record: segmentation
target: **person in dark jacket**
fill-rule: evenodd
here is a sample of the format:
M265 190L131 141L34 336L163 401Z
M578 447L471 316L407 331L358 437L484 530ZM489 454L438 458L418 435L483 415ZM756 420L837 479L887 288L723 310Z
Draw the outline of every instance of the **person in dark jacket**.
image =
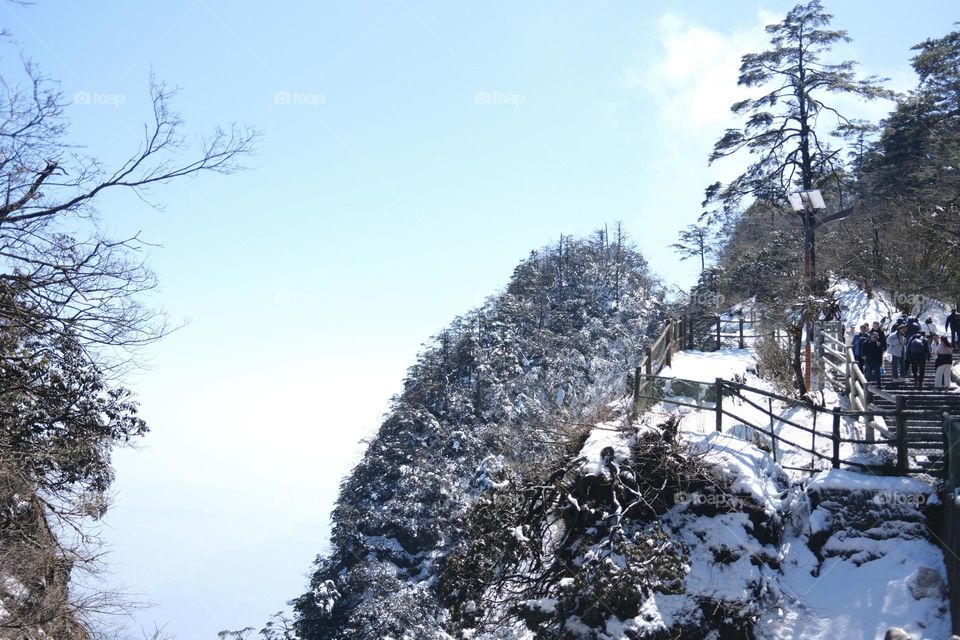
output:
M926 365L930 355L930 349L928 340L922 332L918 332L910 340L907 347L907 353L913 378L918 390L922 389Z
M905 313L901 313L894 322L890 329L891 334L895 333L899 328L901 326L906 326L907 321L908 317Z
M862 344L869 340L868 324L865 323L860 326L860 332L853 337L852 346L853 356L862 370L864 367L864 363L862 351Z
M881 347L886 348L886 341L887 337L879 321L874 321L870 332L876 332L879 336L879 340Z
M912 337L918 333L922 332L922 328L919 319L914 316L910 316L907 321L906 326L906 334L908 339L912 339Z
M954 346L956 346L960 337L960 314L956 308L954 308L951 313L946 317L945 324L945 330L950 332L951 336L949 343Z
M883 359L884 349L880 341L879 334L875 331L869 334L869 338L861 344L861 352L864 362L865 368L864 372L867 382L873 382L878 388L882 388L881 375L881 370Z

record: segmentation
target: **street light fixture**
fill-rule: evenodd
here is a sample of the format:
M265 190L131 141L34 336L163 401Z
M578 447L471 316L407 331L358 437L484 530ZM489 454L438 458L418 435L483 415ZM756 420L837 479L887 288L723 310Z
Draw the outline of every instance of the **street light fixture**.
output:
M826 209L826 205L821 193L819 190L804 191L792 192L788 194L789 201L794 211L803 211L808 207L815 209Z

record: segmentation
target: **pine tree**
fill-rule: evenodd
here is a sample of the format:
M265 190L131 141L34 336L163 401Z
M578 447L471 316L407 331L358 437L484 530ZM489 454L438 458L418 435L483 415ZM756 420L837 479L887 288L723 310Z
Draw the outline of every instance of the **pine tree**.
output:
M745 119L743 129L728 129L715 145L709 160L713 162L746 151L756 158L742 174L727 184L716 183L707 188L705 205L719 205L706 217L712 222L730 222L739 212L745 197L783 209L790 191L818 189L830 185L843 198L846 172L840 150L832 148L824 134L836 131L838 125L855 129L856 124L825 101L828 95L845 94L867 99L891 96L874 77L858 79L854 73L855 62L848 60L833 64L822 61L835 44L851 40L845 31L828 29L832 16L824 11L819 0L811 0L790 10L782 22L767 26L772 49L743 55L738 84L749 88L774 87L761 95L734 103L732 111ZM816 272L815 231L818 222L812 210L795 213L801 221L804 233L805 277L810 287ZM826 114L832 116L833 128L828 130Z
M713 250L712 241L712 234L709 227L705 225L690 224L679 233L679 241L671 245L681 256L681 261L694 257L699 257L701 264L700 269L702 273L706 267L706 257L711 254Z

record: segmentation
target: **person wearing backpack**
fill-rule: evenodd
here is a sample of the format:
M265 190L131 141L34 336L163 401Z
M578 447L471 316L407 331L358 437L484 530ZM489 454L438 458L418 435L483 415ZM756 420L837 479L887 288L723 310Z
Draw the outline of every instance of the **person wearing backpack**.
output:
M953 343L945 336L934 336L934 349L936 373L935 375L934 388L940 390L949 390L951 383L951 372L953 361Z
M956 308L954 308L951 313L946 317L945 324L945 330L950 332L951 336L949 342L955 346L960 338L960 314Z
M905 326L909 317L906 314L901 312L900 314L894 322L890 329L891 334L896 332L900 326Z
M895 381L906 375L905 357L907 342L905 332L906 326L902 324L887 338L887 353L890 354L892 359L891 366L892 379Z
M884 350L879 338L879 334L875 331L870 334L869 339L861 343L861 351L864 362L864 372L867 382L871 382L875 383L878 389L882 388L881 371Z
M910 340L907 347L907 353L913 378L918 390L922 390L926 365L930 354L929 343L923 332L917 332Z

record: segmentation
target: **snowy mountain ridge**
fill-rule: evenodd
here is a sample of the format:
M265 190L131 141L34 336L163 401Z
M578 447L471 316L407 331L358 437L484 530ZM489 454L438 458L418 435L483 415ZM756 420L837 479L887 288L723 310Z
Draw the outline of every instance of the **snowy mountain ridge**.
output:
M696 410L666 398L634 421L625 398L625 374L665 316L640 255L630 254L628 270L613 265L613 255L628 256L622 247L568 240L521 263L506 291L441 334L412 369L403 392L359 465L344 482L334 515L333 552L318 559L310 590L297 601L297 629L303 640L346 638L444 639L635 638L878 638L897 625L918 638L948 638L950 627L943 556L924 524L937 499L932 487L918 480L873 477L842 470L825 471L810 479L781 467L803 453L778 448L779 462L771 454L771 444L735 420L716 433L712 409ZM725 349L715 353L679 352L662 375L709 382L718 377L742 379L760 388L770 384L757 376L755 355L751 349ZM873 313L871 298L841 282L837 293L850 317Z

